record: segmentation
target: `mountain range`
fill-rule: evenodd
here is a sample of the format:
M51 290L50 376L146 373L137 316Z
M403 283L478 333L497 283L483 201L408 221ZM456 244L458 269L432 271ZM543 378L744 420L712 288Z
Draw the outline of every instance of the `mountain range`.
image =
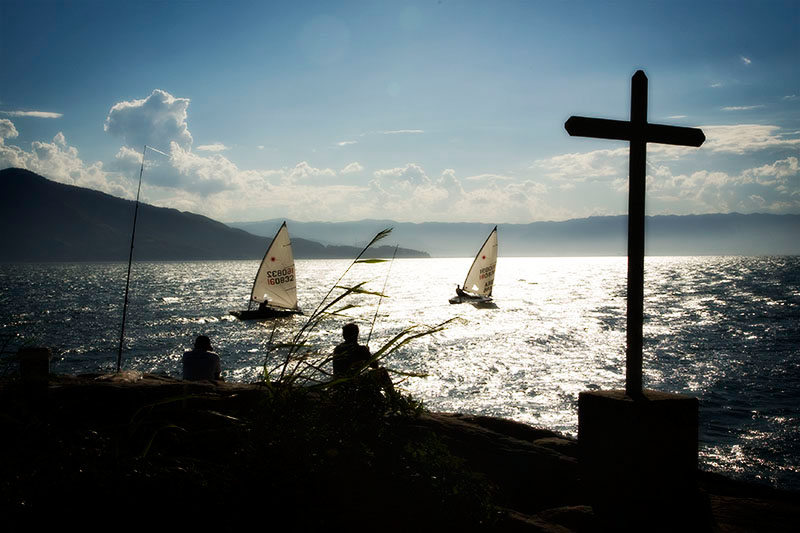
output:
M646 254L674 256L714 255L800 255L800 215L742 214L722 214L646 217ZM536 222L528 224L498 224L498 248L500 256L614 256L627 254L627 216L604 216L553 222ZM462 257L474 255L495 225L476 223L401 223L385 220L366 220L357 222L288 222L294 234L306 238L310 236L321 242L335 242L361 246L381 227L393 227L393 238L409 247L426 250L436 257ZM258 222L235 223L229 224L255 234L268 235L275 232L284 219Z
M0 261L123 261L128 259L135 203L93 190L58 183L26 170L10 168L0 172ZM800 215L740 214L724 214L646 217L646 254L651 255L800 255ZM224 224L200 215L140 203L138 212L134 256L138 260L189 260L258 259L262 257L272 237L285 219ZM469 257L476 252L494 225L482 223L402 223L386 220L367 220L352 222L302 222L288 220L295 258L353 258L378 231L392 226L391 242L404 245L398 251L398 257L428 257L426 250L436 257ZM498 224L500 256L595 256L626 255L627 216L609 216L525 224ZM383 245L371 250L370 257L391 257L395 246Z
M54 182L27 170L11 168L0 171L0 262L72 261L127 261L130 251L135 203L93 190ZM140 203L137 216L134 256L138 260L192 260L261 259L273 236L258 236L199 215ZM361 247L326 245L291 235L295 258L353 258L361 251ZM371 257L392 257L394 246L381 245L373 248L365 255ZM397 257L428 257L425 252L400 248Z

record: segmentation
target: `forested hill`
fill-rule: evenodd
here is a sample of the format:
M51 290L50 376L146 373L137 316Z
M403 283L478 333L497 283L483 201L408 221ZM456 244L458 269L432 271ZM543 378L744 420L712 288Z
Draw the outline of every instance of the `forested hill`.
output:
M23 169L9 168L0 172L0 262L70 261L126 261L129 255L135 203L93 190L53 182L35 173ZM196 214L140 203L137 224L134 256L136 260L194 260L261 259L272 237L257 236ZM361 249L356 247L324 245L314 241L291 236L295 258L354 258ZM374 257L391 257L395 246L380 246L367 255ZM427 253L401 248L398 252L399 257L426 257Z

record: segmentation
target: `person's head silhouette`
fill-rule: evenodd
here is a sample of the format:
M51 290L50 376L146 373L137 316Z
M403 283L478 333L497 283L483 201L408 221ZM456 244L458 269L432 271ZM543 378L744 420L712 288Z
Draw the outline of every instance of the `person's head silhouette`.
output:
M349 323L344 325L342 329L342 334L345 341L350 342L357 342L359 334L359 330L358 326L354 323Z
M195 349L205 351L212 351L212 346L209 337L205 335L201 335L196 338L195 344Z

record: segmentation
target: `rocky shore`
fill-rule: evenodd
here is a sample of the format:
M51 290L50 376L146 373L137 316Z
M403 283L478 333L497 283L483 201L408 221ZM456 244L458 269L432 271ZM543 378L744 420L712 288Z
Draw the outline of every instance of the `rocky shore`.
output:
M86 518L132 512L206 525L212 522L249 524L254 516L271 527L282 525L301 531L323 527L394 530L585 531L604 530L581 489L577 441L557 433L498 418L428 412L410 398L387 398L367 388L348 385L319 391L302 391L236 383L186 382L162 376L127 373L113 375L51 376L47 382L0 381L0 422L3 426L0 498L3 516L15 523L45 521L55 516L63 523L84 522ZM796 494L740 482L701 470L697 481L707 514L697 519L696 531L794 531L800 520L800 497ZM643 530L660 530L659 517L655 517Z

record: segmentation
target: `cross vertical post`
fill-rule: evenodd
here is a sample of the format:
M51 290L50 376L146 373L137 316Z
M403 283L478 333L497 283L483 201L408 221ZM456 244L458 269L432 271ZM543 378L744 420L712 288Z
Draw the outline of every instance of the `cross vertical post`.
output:
M642 368L643 330L644 243L646 172L646 145L644 130L647 123L647 78L641 70L632 77L631 88L631 134L629 164L628 239L627 313L626 382L626 394L631 397L640 395L643 389Z

